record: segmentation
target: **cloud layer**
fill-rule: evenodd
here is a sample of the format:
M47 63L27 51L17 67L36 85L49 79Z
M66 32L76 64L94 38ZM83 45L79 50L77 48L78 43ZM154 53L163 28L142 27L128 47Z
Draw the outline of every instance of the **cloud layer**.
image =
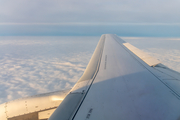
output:
M122 36L143 36L150 37L148 36L160 37L165 36L172 37L179 37L180 29L180 17L179 13L180 9L180 0L147 0L149 1L141 0L97 0L93 0L89 1L79 0L74 1L72 0L18 0L0 0L0 36L18 36L22 35L27 36L42 36L46 36L61 35L65 36L82 35L96 35L100 36L101 34L110 33L116 34Z
M99 37L89 37L91 38L85 37L1 37L0 40L0 72L0 103L1 103L19 98L37 94L43 93L70 88L76 83L83 73L89 61L99 39Z
M124 37L123 39L128 42L142 50L155 58L159 59L163 64L172 69L176 71L180 72L180 47L179 49L180 42L180 38L166 38L144 37Z
M39 58L23 59L13 58L10 56L6 56L0 60L0 67L1 65L0 72L0 87L1 91L0 96L1 96L0 101L1 103L8 100L8 101L17 98L23 97L40 93L44 93L57 90L71 88L75 83L81 76L86 67L87 61L88 63L87 59L90 59L91 54L84 52L86 53L81 53L77 55L72 56L61 59L55 58Z
M46 0L15 0L17 1L11 0L1 0L0 5L0 12L1 18L0 23L4 22L17 23L45 23L78 22L111 22L109 23L116 22L139 22L162 23L166 22L175 23L180 21L179 13L180 9L179 6L180 2L177 0L148 0L150 1L138 0L135 1L131 0L93 0L89 1L77 0L76 1L70 0L65 1L61 0L50 0L52 1Z
M19 98L37 94L70 88L73 86L83 73L86 67L97 44L99 37L0 37L0 99L0 103L1 103ZM180 42L180 38L172 38L132 37L122 37L126 41L148 53L158 59L164 64L169 67L175 70L180 72L180 50L179 46Z

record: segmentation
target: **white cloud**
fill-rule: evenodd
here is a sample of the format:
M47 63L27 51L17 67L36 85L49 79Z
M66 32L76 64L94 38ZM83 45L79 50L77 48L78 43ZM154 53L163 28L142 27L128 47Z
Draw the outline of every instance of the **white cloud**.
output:
M147 53L155 58L159 59L163 64L172 69L176 71L180 72L180 50L175 49L169 50L165 49L153 48L148 48L150 49L146 49L143 51L147 52Z
M29 59L16 59L9 57L4 57L6 58L0 60L1 66L0 71L0 80L1 78L0 85L1 91L3 91L6 93L1 93L0 103L21 97L23 97L40 93L42 93L59 90L62 89L66 89L72 87L81 76L82 75L88 61L83 61L85 60L91 56L91 54L87 54L85 55L80 54L81 58L76 58L77 55L73 56L69 58L68 57L62 60L56 58L52 58L48 59L47 58L41 59L37 58ZM71 60L77 63L66 62Z
M154 37L122 37L122 39L130 43L140 49L157 59L159 59L162 63L163 64L172 69L176 71L180 72L180 50L179 46L180 42L180 38L172 38Z
M179 12L180 8L179 7L180 2L177 0L148 0L150 1L138 0L135 1L131 0L90 0L92 1L76 0L77 1L69 0L64 1L62 0L50 0L52 1L46 0L15 0L17 1L11 0L1 0L0 5L0 11L1 19L0 23L4 22L17 23L46 23L69 22L152 22L170 22L172 23L180 21Z
M26 37L28 36L20 37L12 37L0 37L0 80L0 103L1 103L15 99L32 95L65 89L72 87L81 76L83 73L95 47L98 41L99 37ZM80 48L85 51L79 50Z
M39 37L32 37L27 40L26 37L14 37L17 39L14 43L14 38L9 37L5 40L0 40L0 67L0 102L1 103L18 98L41 93L49 92L72 87L81 76L86 67L86 66L90 59L97 42L91 40L96 39L100 38L88 37L78 37L74 40L72 36L67 39L65 37L56 37L58 38L50 37L41 37L41 41L38 41ZM156 58L160 59L163 63L169 67L174 69L180 72L180 55L179 42L179 38L144 38L122 38L125 40L129 41L135 46L143 50ZM67 51L70 49L73 49L69 52L72 54L67 54L60 57L57 56L63 52ZM40 47L42 53L37 55L34 54L39 51L36 49L38 48ZM47 56L53 53L58 52L52 57ZM7 54L2 53L2 50L6 49ZM173 42L172 46L166 46L169 45L169 41ZM57 51L52 51L48 53L48 51L53 49ZM29 57L23 57L26 53ZM82 50L75 50L76 46L77 48ZM166 47L159 46L164 44ZM66 42L63 42L59 39L62 39ZM59 49L64 46L65 49ZM33 51L34 48L36 52L28 52ZM58 45L58 49L59 50L54 46ZM33 48L29 50L29 46ZM21 53L21 51L25 51L25 53ZM16 49L11 49L15 46ZM80 47L85 46L84 49ZM72 44L68 44L69 41ZM45 49L43 45L46 45ZM87 47L92 49L86 49ZM37 48L33 46L38 46ZM11 50L9 53L9 49L13 50ZM76 42L72 41L76 40ZM70 48L67 46L71 46ZM52 47L52 49L48 48Z

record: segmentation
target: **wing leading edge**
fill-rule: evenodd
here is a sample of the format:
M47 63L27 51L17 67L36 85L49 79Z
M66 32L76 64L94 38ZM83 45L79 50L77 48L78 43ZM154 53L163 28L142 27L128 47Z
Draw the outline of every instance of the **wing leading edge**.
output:
M62 120L71 119L75 120L86 119L96 120L102 119L107 120L111 119L142 120L161 120L159 119L168 120L175 120L180 119L180 108L179 83L180 77L179 73L177 73L164 66L157 60L146 55L121 39L114 35L106 34L101 37L99 44L96 49L84 74L64 100L49 119L49 120L53 120L62 119Z

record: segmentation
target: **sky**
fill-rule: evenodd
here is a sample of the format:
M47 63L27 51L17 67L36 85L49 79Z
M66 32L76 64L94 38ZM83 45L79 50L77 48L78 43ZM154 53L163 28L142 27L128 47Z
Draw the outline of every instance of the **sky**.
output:
M28 36L99 36L102 34L109 33L116 34L120 36L134 36L175 37L180 37L180 15L179 17L180 9L180 0L135 0L92 0L88 1L82 0L0 0L0 36L21 36L19 35Z
M117 34L134 45L153 56L159 59L169 67L174 69L180 72L180 59L179 38L174 37L180 37L180 0L91 0L87 1L83 0L0 0L0 66L1 64L0 73L0 103L31 95L63 89L69 88L73 86L83 73L94 50L101 35L106 33ZM73 36L69 38L61 37L58 36ZM96 37L87 37L85 36L98 36ZM153 38L155 37L164 37L162 38ZM80 38L74 36L81 36Z

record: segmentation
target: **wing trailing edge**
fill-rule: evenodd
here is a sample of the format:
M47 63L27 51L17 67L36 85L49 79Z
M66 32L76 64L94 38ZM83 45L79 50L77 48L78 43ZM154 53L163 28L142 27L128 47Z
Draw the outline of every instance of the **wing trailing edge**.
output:
M71 90L62 90L60 91L59 91L47 93L37 95L24 98L22 98L11 101L5 103L0 105L0 120L43 120L41 119L45 120L49 118L50 116L55 110L63 100L69 92Z

